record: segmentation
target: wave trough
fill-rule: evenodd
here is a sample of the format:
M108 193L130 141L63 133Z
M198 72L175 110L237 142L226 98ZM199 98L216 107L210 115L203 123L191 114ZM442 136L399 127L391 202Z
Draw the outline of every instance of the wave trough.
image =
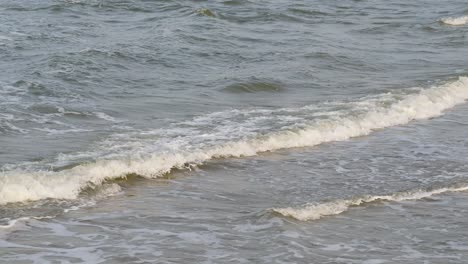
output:
M195 142L187 148L148 154L144 156L136 155L125 158L107 159L79 165L72 168L60 171L31 171L16 169L0 173L0 204L44 199L48 198L65 199L75 199L84 189L101 185L104 181L125 177L131 174L135 174L148 178L157 178L176 168L189 168L193 165L198 165L211 159L233 157L252 156L262 152L288 148L314 146L326 142L346 140L354 137L367 135L375 130L397 125L402 125L414 120L424 119L439 116L446 110L464 102L468 97L468 77L459 77L459 79L444 85L421 90L417 93L405 95L391 104L372 104L365 112L358 114L349 113L343 116L332 116L308 124L299 128L292 127L279 129L269 133L250 133L243 138L231 140L227 137L224 141L209 145Z

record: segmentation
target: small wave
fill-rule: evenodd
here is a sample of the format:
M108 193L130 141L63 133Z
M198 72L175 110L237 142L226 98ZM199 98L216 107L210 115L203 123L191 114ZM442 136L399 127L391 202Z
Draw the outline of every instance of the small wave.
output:
M40 103L38 104L34 104L28 107L27 109L34 112L41 114L54 114L61 113L62 108L58 107L54 105L44 103ZM64 110L63 112L65 112Z
M105 184L96 188L88 188L82 196L86 195L86 199L80 199L76 201L69 202L65 201L57 201L45 200L30 204L19 204L19 206L14 205L14 206L0 210L0 214L2 218L0 218L0 238L2 234L2 230L7 232L15 230L24 223L33 220L52 219L62 214L78 210L81 208L93 206L99 201L108 197L115 196L122 194L123 192L122 188L117 183L108 183L110 184ZM42 207L44 206L49 209L39 211L41 215L33 215L38 212L33 208Z
M23 80L18 80L20 81L16 81L13 85L14 87L26 89L28 93L35 96L53 97L57 97L61 96L53 89L48 87L40 83L36 82L32 82Z
M75 128L69 129L61 129L43 128L36 128L36 130L44 132L48 133L46 134L49 135L59 135L75 133L89 132L94 130L86 129Z
M304 206L296 208L291 207L283 208L278 208L270 209L273 211L287 217L291 217L301 221L317 220L326 216L337 215L349 210L351 207L363 205L374 202L384 201L399 202L409 200L417 200L427 198L432 196L449 192L453 192L468 191L468 185L453 187L447 187L430 190L419 190L407 192L403 192L387 195L375 195L377 196L368 195L345 200L337 200L323 203L313 204L308 204Z
M0 114L0 120L14 120L15 118L13 114L1 113Z
M73 4L80 4L84 2L83 0L62 0L66 3Z
M196 13L203 16L214 17L216 17L216 13L210 10L210 9L205 8L201 8L197 10L196 9Z
M116 196L123 193L121 186L116 183L108 183L103 185L96 188L91 188L86 190L88 196L92 197L93 201L100 200L101 200L107 197ZM70 209L66 209L65 212L70 211ZM86 206L90 205L89 203L85 203Z
M455 26L459 26L464 25L468 23L468 16L463 16L459 17L452 17L442 18L440 21L445 24Z
M0 174L0 204L25 201L38 200L47 198L66 199L75 199L84 189L94 186L98 186L109 180L120 178L124 178L128 175L137 175L148 178L156 178L168 173L175 169L186 169L213 159L220 158L251 156L264 152L288 148L316 146L321 143L346 140L354 137L367 135L376 130L392 126L406 124L413 120L425 119L442 115L444 111L464 102L468 97L468 77L459 77L458 80L443 85L421 90L417 93L404 95L388 104L384 95L381 103L374 104L372 99L358 103L364 106L365 111L357 113L352 112L342 115L326 115L317 121L299 126L282 127L276 130L263 133L258 130L252 130L245 136L237 138L231 138L232 131L225 131L223 141L217 141L207 144L198 142L197 138L185 137L182 142L188 146L180 148L178 142L168 138L170 148L157 150L150 148L143 153L137 151L133 151L123 158L112 158L79 165L72 168L59 171L27 171L19 170L5 171ZM145 142L136 141L139 146ZM262 126L260 121L256 126ZM112 144L111 148L116 149Z
M14 219L9 220L5 225L0 225L0 230L5 230L10 229L14 227L16 227L19 222L26 222L32 219L38 220L47 219L51 219L55 217L53 216L35 216L33 217L22 217Z
M16 133L25 134L29 131L26 129L24 129L16 126L11 123L11 122L0 120L0 134L9 133Z
M329 13L317 10L311 10L299 8L289 8L288 11L299 14L304 15L320 17L324 16L328 16L330 15Z
M95 116L101 119L112 122L118 122L118 120L111 116L105 113L101 112L94 112Z
M11 41L13 41L13 39L9 37L0 35L0 40Z
M27 217L20 217L22 218L13 219L8 221L7 224L3 225L0 225L0 229L9 229L16 225L16 223L20 221L28 220L31 218Z
M225 1L221 2L225 5L232 6L238 6L243 5L249 3L249 1L245 1L233 0L227 0L229 1Z
M223 91L233 93L246 93L267 92L278 92L283 90L283 86L277 83L265 82L248 82L246 83L239 83L230 85L224 88Z

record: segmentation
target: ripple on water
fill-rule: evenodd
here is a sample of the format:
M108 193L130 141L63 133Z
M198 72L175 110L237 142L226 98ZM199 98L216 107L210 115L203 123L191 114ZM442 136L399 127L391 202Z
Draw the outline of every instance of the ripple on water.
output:
M227 86L221 90L225 92L236 94L251 93L266 92L270 93L281 92L285 91L284 84L266 81L257 80L259 81L243 82L235 83Z
M198 15L210 17L215 17L217 16L215 12L207 8L199 8L201 9L197 9L196 12Z

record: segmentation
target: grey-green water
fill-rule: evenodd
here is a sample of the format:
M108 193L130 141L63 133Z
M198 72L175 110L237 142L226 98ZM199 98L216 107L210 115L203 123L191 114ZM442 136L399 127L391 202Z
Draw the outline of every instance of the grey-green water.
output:
M466 1L286 1L114 1L106 0L58 1L23 1L0 2L0 263L465 263L468 256L467 164L468 88L468 24L454 25L443 18L452 17L462 21L468 14Z

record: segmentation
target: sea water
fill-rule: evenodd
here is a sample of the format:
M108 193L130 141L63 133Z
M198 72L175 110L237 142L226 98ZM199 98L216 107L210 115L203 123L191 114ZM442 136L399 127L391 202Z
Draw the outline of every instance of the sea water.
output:
M468 41L468 6L465 1L404 0L378 1L242 1L44 0L1 1L0 6L0 263L456 263L465 263L468 258L468 147Z

